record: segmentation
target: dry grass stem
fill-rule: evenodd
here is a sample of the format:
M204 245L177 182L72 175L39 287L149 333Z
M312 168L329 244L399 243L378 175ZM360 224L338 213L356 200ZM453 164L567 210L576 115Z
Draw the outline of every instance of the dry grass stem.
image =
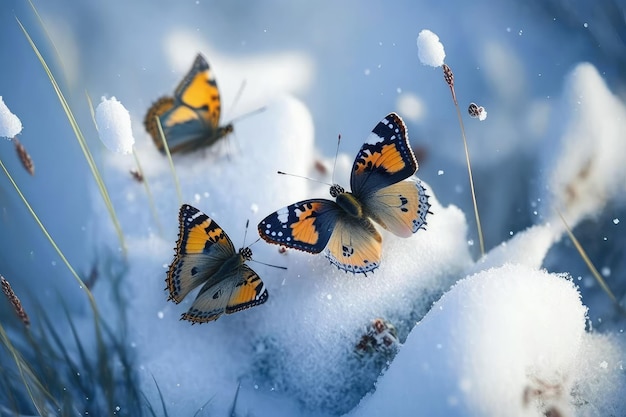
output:
M448 65L444 64L442 66L444 78L450 89L460 125L465 154L471 193L473 204L481 254L481 256L485 256L485 249L481 223L477 205L473 178L468 147L462 118L456 97L454 86L454 75L451 69Z

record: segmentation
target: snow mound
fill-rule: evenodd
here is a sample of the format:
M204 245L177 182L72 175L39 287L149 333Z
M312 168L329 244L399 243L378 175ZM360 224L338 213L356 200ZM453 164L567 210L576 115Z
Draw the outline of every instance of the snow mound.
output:
M463 213L455 206L441 207L429 185L424 184L430 197L432 215L427 216L427 228L404 240L383 231L383 255L380 268L364 277L340 271L321 255L313 255L292 250L284 251L263 241L255 242L256 224L270 212L301 199L317 197L329 198L329 186L291 176L277 175L277 170L313 177L330 183L333 160L315 157L313 124L307 108L293 98L283 97L270 103L265 112L239 121L234 134L210 148L190 154L173 156L184 200L208 214L225 230L237 248L243 245L246 219L251 221L246 244L252 243L253 261L248 264L260 275L269 291L269 300L263 305L221 318L214 323L194 327L178 319L195 297L193 293L178 305L166 302L165 279L167 265L171 262L178 229L177 215L179 207L168 163L148 139L135 148L142 158L145 177L150 184L164 231L160 235L147 208L145 190L129 175L130 160L108 153L108 166L116 170L113 187L119 190L113 203L120 216L129 249L128 294L134 294L130 305L131 329L146 386L153 386L153 375L169 404L180 414L191 414L215 395L211 408L219 413L229 409L235 391L240 383L239 403L246 404L260 393L276 399L268 402L270 408L294 400L306 410L338 414L349 411L374 386L377 376L396 352L379 347L367 352L356 348L374 319L381 319L396 331L397 339L402 342L432 304L472 263L466 239L467 227ZM347 187L354 155L339 154L334 177L341 184ZM285 271L259 264L253 260L289 268ZM366 126L374 126L377 120L370 120ZM192 377L195 390L188 384Z
M432 309L411 333L386 373L380 379L375 393L365 399L350 416L359 417L389 415L399 416L420 415L475 416L541 416L552 410L568 416L581 397L590 402L584 408L593 409L605 399L605 394L613 391L610 377L603 376L595 369L596 397L592 397L586 384L592 379L586 373L590 368L587 356L592 350L595 362L607 361L614 376L620 365L618 351L609 345L602 351L597 345L589 349L589 336L585 332L586 308L582 305L579 293L571 281L562 276L519 265L506 265L485 271L460 281L435 304ZM407 408L407 398L412 406Z
M546 185L551 195L549 210L553 212L552 206L561 210L565 218L572 227L587 216L597 214L609 200L621 195L626 191L626 166L623 162L623 157L626 153L626 142L623 135L626 130L626 107L610 90L594 66L588 63L581 63L574 68L565 82L563 98L552 119L554 123L550 139L555 141L546 158L545 165L548 172ZM557 216L551 212L552 223L561 223Z

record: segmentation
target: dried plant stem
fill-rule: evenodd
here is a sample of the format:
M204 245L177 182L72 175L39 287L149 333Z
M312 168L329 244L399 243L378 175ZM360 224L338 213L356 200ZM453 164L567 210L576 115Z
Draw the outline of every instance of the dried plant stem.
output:
M178 197L180 206L183 203L182 194L179 181L173 162L172 158L167 141L165 137L159 117L155 115L155 118L159 133L167 156L177 192Z
M572 231L561 212L556 207L555 209L561 220L569 237L572 241L579 254L601 287L620 311L622 314L626 314L626 310L622 307L602 276L591 261L586 252Z
M450 89L453 101L457 114L461 130L461 134L464 147L467 168L474 211L479 241L481 256L485 256L485 249L482 228L477 203L471 166L470 158L464 126L454 87L454 77L450 67L445 64L443 66L444 78Z
M163 235L163 230L159 220L158 215L152 194L149 186L147 177L145 176L137 154L135 147L133 147L132 151L135 161L139 175L141 175L143 184L148 198L148 202L158 230L160 235Z
M73 114L73 113L49 67L30 36L18 18L16 17L18 24L25 35L31 47L37 56L49 79L56 93L73 130L93 175L106 206L108 210L119 238L123 254L126 256L127 250L121 226L114 209L109 194L84 137Z

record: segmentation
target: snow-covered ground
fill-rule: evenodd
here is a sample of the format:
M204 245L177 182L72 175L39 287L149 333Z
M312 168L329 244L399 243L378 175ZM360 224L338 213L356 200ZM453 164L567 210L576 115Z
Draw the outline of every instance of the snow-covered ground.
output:
M0 96L25 127L19 137L39 167L33 179L24 172L9 143L1 143L0 156L63 251L80 271L87 271L106 254L126 266L121 287L127 310L127 347L133 354L141 389L152 404L160 403L156 380L170 415L228 415L239 386L234 415L310 416L449 415L469 416L626 415L624 317L593 279L569 241L555 208L561 211L622 305L626 293L623 221L626 174L623 162L626 115L619 75L620 59L611 60L591 39L601 38L591 16L578 26L533 3L519 10L513 2L456 3L457 7L407 3L364 6L358 3L301 5L271 2L264 6L187 2L171 8L147 2L92 4L58 0L37 6L64 60L61 66L27 3L15 1L1 12L2 62L12 62L0 83ZM345 274L324 258L256 242L256 224L272 211L305 198L329 197L327 185L275 173L279 170L347 186L354 156L374 125L391 110L404 117L432 205L427 228L404 240L384 231L382 267L367 276ZM216 71L226 121L264 105L265 111L236 121L234 134L209 149L173 157L183 201L207 213L226 231L237 248L251 243L255 261L287 267L286 271L250 261L270 292L267 303L196 327L178 319L190 306L193 296L178 305L166 302L165 277L177 237L180 202L168 162L142 128L145 111L155 99L172 91L200 51ZM90 325L85 297L34 223L8 181L0 178L2 241L0 272L24 298L24 305L55 300L60 292L81 325ZM123 230L128 253L125 261L111 219L45 74L14 20L14 13L32 34L67 91L103 175ZM156 222L144 187L128 173L136 167L134 157L111 152L99 143L84 92L93 98L114 96L129 110L137 154L156 203ZM463 113L488 254L480 259L459 124L441 70L420 65L415 38L422 29L432 29L446 46L445 62L454 70L456 94ZM103 270L92 288L105 318L117 311ZM369 339L369 349L359 347L364 335L378 334L372 323L385 323L390 347ZM481 124L465 111L472 100L490 111ZM243 95L233 109L233 101L242 80L247 80ZM341 134L340 151L332 174L337 134ZM246 220L251 225L244 243Z

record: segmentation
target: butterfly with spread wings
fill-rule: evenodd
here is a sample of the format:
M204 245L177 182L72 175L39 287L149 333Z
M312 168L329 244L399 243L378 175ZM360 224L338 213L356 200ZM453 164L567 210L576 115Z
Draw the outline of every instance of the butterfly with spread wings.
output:
M221 110L221 99L217 83L208 63L202 55L198 54L191 68L176 89L173 97L168 96L159 98L149 109L144 119L144 125L159 150L164 154L165 151L155 118L158 116L171 153L180 152L189 152L213 144L234 130L232 123L223 126L219 125Z
M406 125L397 114L391 113L376 125L356 156L350 178L351 193L336 184L331 186L329 194L337 200L317 199L306 200L285 207L271 214L258 224L258 233L265 241L311 253L320 253L325 249L325 256L340 269L348 272L365 274L375 269L380 265L382 250L382 238L371 220L400 237L408 237L425 226L430 207L426 190L418 178L408 179L418 170L418 164L408 140Z
M262 304L268 300L268 292L262 280L245 262L250 260L252 256L250 248L242 248L237 252L228 236L216 222L194 207L186 204L181 206L179 214L179 236L175 250L175 257L169 269L166 280L169 299L179 304L194 288L204 284L188 311L181 316L181 320L189 320L192 324L214 321L224 313L229 314Z

